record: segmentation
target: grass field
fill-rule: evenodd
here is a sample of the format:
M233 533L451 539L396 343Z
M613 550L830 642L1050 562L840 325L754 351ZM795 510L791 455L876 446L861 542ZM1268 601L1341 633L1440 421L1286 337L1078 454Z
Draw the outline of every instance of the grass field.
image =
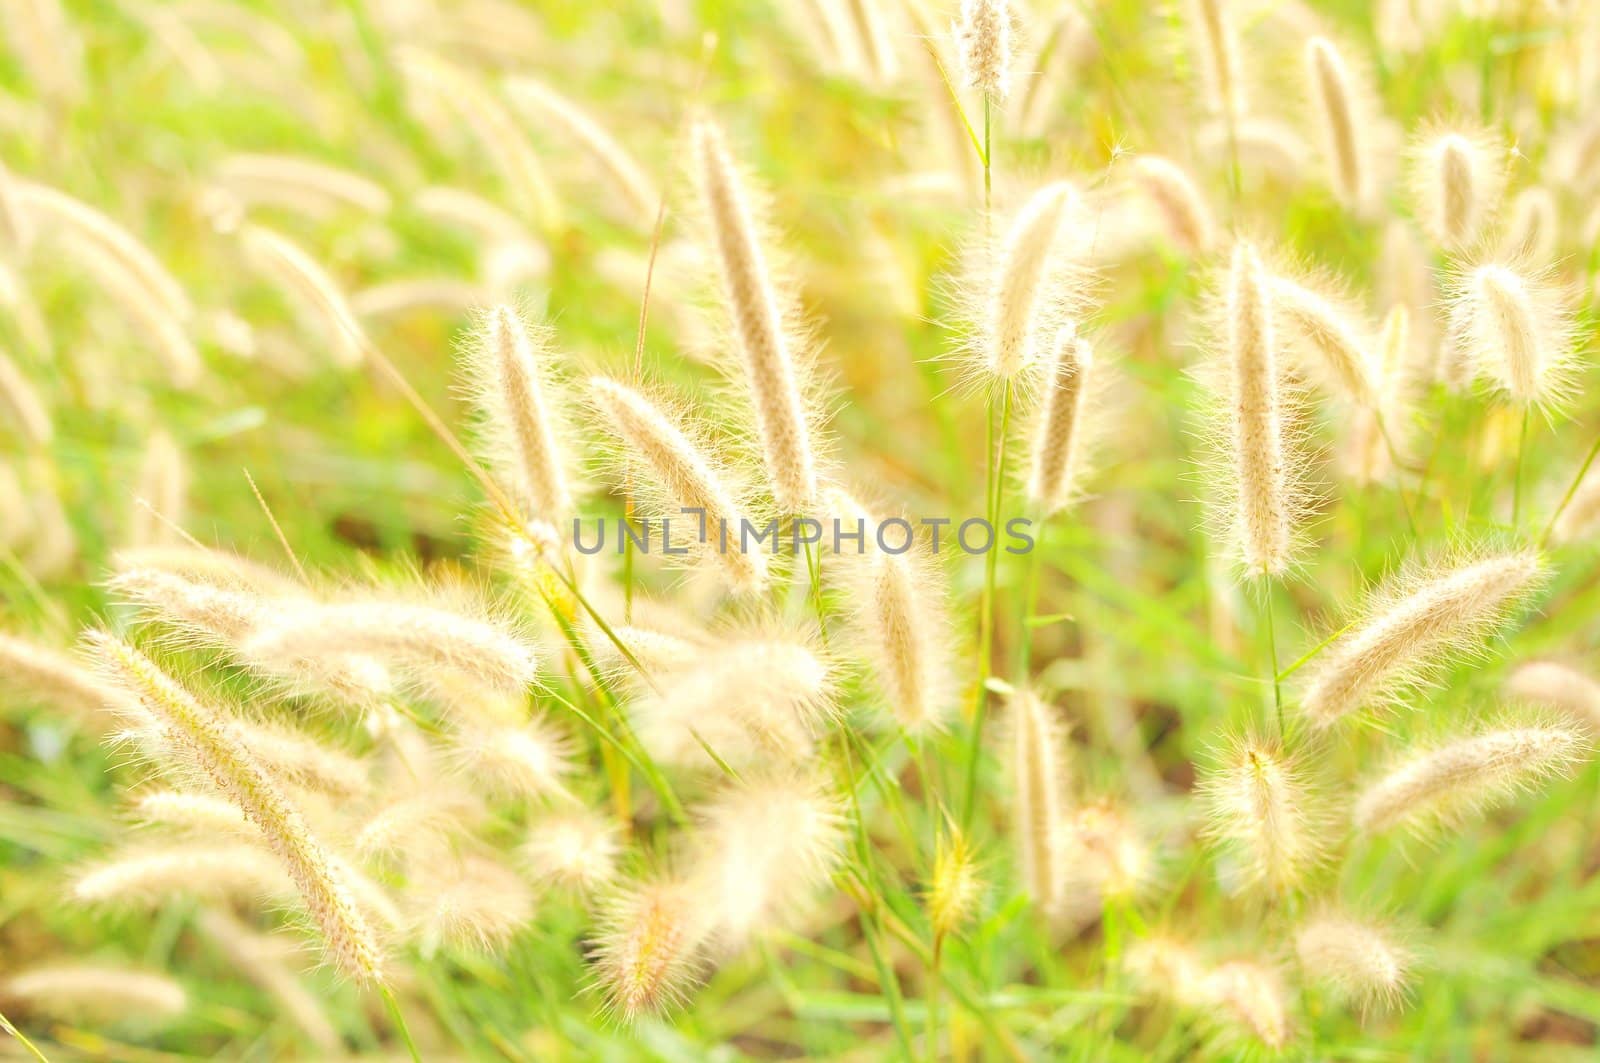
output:
M1600 199L1600 9L1572 0L635 0L6 0L0 7L0 1003L0 1059L833 1060L1589 1060L1600 1048L1600 657L1600 404L1593 396ZM721 547L698 525L769 537Z

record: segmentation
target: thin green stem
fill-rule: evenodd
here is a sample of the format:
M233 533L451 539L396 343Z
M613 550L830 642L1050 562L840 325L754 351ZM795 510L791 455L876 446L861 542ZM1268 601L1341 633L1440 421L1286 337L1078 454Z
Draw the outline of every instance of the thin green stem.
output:
M49 1063L47 1057L35 1046L33 1042L16 1027L4 1014L0 1012L0 1028L17 1039L30 1054L42 1063Z
M980 673L973 717L961 825L964 830L970 827L976 796L976 785L988 696L988 680L993 674L993 647L995 628L995 594L998 558L996 544L992 541L985 557L985 573L981 603L980 628ZM988 497L986 517L992 532L999 523L999 511L1004 492L1006 453L1012 398L1012 385L1008 380L1001 393L998 433L993 430L993 401L990 412Z
M1398 450L1389 432L1381 412L1374 410L1373 415L1381 437L1384 441L1396 477L1395 490L1410 531L1414 538L1419 536L1419 531L1400 476L1402 466Z
M1561 502L1552 515L1539 540L1539 544L1541 548L1546 544L1560 517L1569 505L1588 473L1597 456L1600 456L1600 435L1597 435L1576 475L1571 482Z
M1280 741L1287 742L1280 676L1276 643L1272 588L1270 578L1264 576L1261 588L1264 600L1263 617L1267 636L1277 725Z
M388 1011L413 1063L422 1063L422 1058L413 1040L401 1010L392 990L389 986L383 985L379 990Z
M1513 500L1511 522L1513 530L1519 525L1524 464L1531 412L1531 405L1524 408L1520 429L1513 484Z

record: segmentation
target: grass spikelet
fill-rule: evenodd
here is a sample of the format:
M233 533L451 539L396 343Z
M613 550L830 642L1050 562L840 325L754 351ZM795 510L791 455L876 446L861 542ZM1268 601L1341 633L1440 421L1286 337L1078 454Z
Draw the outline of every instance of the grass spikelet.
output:
M219 646L232 646L249 637L273 608L272 602L245 590L218 587L171 572L153 568L131 568L120 573L107 582L108 590L119 599L139 608L143 619L156 620L173 629L183 641Z
M1500 246L1500 256L1507 259L1541 266L1550 262L1555 254L1561 237L1559 210L1554 197L1548 189L1541 187L1531 187L1521 191L1513 201L1505 224Z
M148 298L158 301L168 317L186 323L192 315L192 305L182 286L148 248L127 230L102 212L67 194L49 187L18 179L12 182L12 192L18 207L43 227L54 228L76 235L127 274Z
M983 294L973 316L982 325L969 341L975 373L990 379L1013 380L1038 364L1059 329L1070 320L1077 294L1078 281L1067 246L1069 225L1078 204L1078 193L1069 182L1055 182L1040 189L1027 200L1010 223L991 268L992 276L974 288Z
M1144 991L1187 1007L1203 1004L1202 992L1207 971L1201 959L1190 946L1162 935L1154 934L1134 941L1125 956L1124 965Z
M80 666L71 656L33 641L0 632L0 691L7 695L10 702L59 710L78 720L93 719L118 697L117 692L100 681L96 675Z
M1057 334L1055 355L1033 430L1032 459L1026 487L1026 497L1045 516L1053 515L1076 501L1083 472L1085 444L1085 413L1092 390L1091 379L1095 358L1089 342L1069 329L1063 329Z
M1467 651L1493 632L1521 602L1542 584L1546 567L1537 552L1517 551L1423 569L1387 581L1373 596L1364 616L1337 639L1310 666L1301 708L1314 724L1323 728L1366 706L1394 701L1399 689L1415 681L1452 651Z
M1066 873L1066 881L1059 891L1064 916L1091 917L1100 912L1105 901L1132 902L1149 879L1152 863L1149 847L1127 812L1107 799L1098 799L1073 810L1066 818L1059 842L1064 854L1060 862Z
M1231 850L1238 859L1241 884L1259 886L1281 895L1297 887L1319 860L1321 852L1307 781L1299 764L1275 744L1251 735L1232 741L1200 784L1208 814L1207 832L1213 840Z
M522 216L534 218L547 233L561 228L561 211L559 201L540 162L537 151L506 106L474 77L441 57L407 44L398 51L397 60L415 88L426 92L430 101L455 114L471 133L497 172Z
M1329 380L1336 392L1357 405L1373 408L1379 404L1381 396L1378 386L1379 369L1371 341L1354 310L1293 280L1275 278L1272 283L1272 309L1284 326L1282 333L1290 342L1284 346L1304 368Z
M164 543L121 548L112 557L112 569L119 574L141 569L156 570L194 582L225 588L253 591L264 596L288 597L303 593L301 586L274 568L254 562L231 552L185 543Z
M1546 706L1564 711L1594 731L1600 734L1600 683L1581 671L1555 661L1531 661L1517 667L1503 684L1502 693L1508 700Z
M1187 0L1185 16L1195 58L1201 70L1204 90L1211 113L1229 122L1237 122L1248 110L1240 63L1240 48L1230 0Z
M943 726L953 708L956 696L945 615L944 585L930 558L919 552L900 554L875 550L854 572L850 588L860 640L892 717L909 732L918 733Z
M75 901L88 904L157 906L179 896L253 903L293 894L294 887L279 861L259 846L242 842L220 842L214 838L205 841L129 850L78 875L70 893Z
M701 544L733 590L746 593L760 588L766 579L768 564L760 549L738 549L746 511L726 471L690 437L675 419L639 392L607 377L592 377L589 390L598 409L622 443L625 457L645 466L664 496L663 515L667 519L677 518L679 527L705 527L705 542ZM676 538L680 549L690 537L680 533Z
M925 905L936 939L947 937L957 932L975 915L983 897L984 886L977 857L965 836L958 828L938 833L934 861L925 895Z
M729 764L744 764L772 757L781 762L798 762L811 752L817 734L835 712L835 678L832 663L803 638L779 634L730 637L717 646L700 651L688 665L656 674L655 689L629 706L641 740L657 759L676 764L706 764L702 743Z
M1486 131L1464 128L1459 129L1439 128L1425 132L1412 149L1410 181L1413 210L1436 245L1447 251L1461 251L1476 243L1497 207L1505 180L1504 149L1496 137Z
M845 842L844 821L835 800L810 779L779 775L738 782L700 810L689 879L704 913L698 917L721 950L736 951L763 932L789 922L828 881Z
M369 770L365 762L318 740L298 729L281 723L231 721L231 726L268 771L294 786L346 799L365 795L371 788Z
M1514 264L1488 263L1459 274L1451 285L1450 326L1467 364L1516 404L1546 406L1559 405L1566 396L1573 367L1572 314L1561 292L1542 274L1529 271Z
M43 448L49 444L54 434L53 420L38 391L9 355L0 350L0 406L24 440L36 447Z
M240 227L239 236L247 254L258 269L290 295L307 315L307 321L322 333L336 366L347 369L359 366L363 360L364 331L339 286L326 270L298 245L280 233L258 224L248 223Z
M599 989L605 994L607 1010L627 1024L644 1017L666 1013L681 1005L701 963L699 953L707 928L700 922L705 906L689 884L669 879L636 884L624 890L610 905L595 951L594 963Z
M172 1018L186 1012L188 1005L187 993L179 983L163 974L113 967L84 964L35 967L9 976L0 985L0 999L20 1004L31 1013L48 1015L71 1021L94 1020L113 1022L136 1017Z
M1280 976L1275 970L1257 963L1245 961L1232 961L1220 965L1204 975L1199 990L1202 998L1224 1009L1228 1016L1247 1030L1266 1047L1275 1051L1285 1048L1291 1038L1286 993Z
M1008 0L962 0L958 20L951 28L959 50L962 72L966 85L994 103L1003 103L1009 95L1012 59L1012 23L1014 16Z
M113 683L135 696L169 743L186 754L260 831L267 846L279 857L321 931L329 958L342 973L363 981L381 981L379 946L366 920L351 898L349 888L295 807L286 798L249 749L240 744L221 719L136 650L104 633L92 632L85 637Z
M343 1049L342 1037L324 1013L321 1003L285 965L274 940L251 930L233 916L219 909L201 911L195 920L203 933L218 945L230 963L266 992L320 1053L329 1058L336 1057Z
M1171 160L1157 155L1138 155L1128 163L1131 178L1136 186L1157 208L1161 215L1169 239L1191 257L1200 257L1210 249L1214 240L1215 226L1204 197L1188 173Z
M584 810L540 818L530 826L527 838L520 849L521 862L535 880L590 894L608 885L615 879L621 847L620 831L614 821L593 811Z
M1343 53L1326 37L1315 37L1307 42L1305 53L1306 72L1322 133L1323 150L1335 193L1346 207L1357 210L1364 208L1371 198L1373 185L1372 162L1367 141L1370 134L1367 116L1363 115L1359 88Z
M554 357L549 330L533 328L515 308L503 305L491 309L482 321L468 361L470 389L484 420L487 454L518 491L530 517L559 530L571 512L573 500L568 471L569 438L549 367Z
M1396 943L1378 927L1333 912L1316 917L1298 929L1295 936L1295 947L1302 969L1329 988L1341 999L1354 1001L1362 1007L1393 1007L1406 997L1414 959L1409 951Z
M643 169L618 139L588 112L546 84L528 76L513 76L505 79L504 88L511 104L548 120L592 157L628 205L623 215L642 231L651 228L661 197Z
M697 186L712 238L722 294L751 399L768 478L779 507L787 513L807 513L815 499L817 487L816 458L812 443L812 418L803 394L801 340L788 320L793 315L789 298L776 287L757 233L759 226L751 195L735 165L720 129L709 119L696 121L691 136Z
M1381 833L1403 826L1422 833L1447 827L1506 800L1550 776L1564 773L1589 752L1589 742L1578 728L1538 723L1488 730L1408 753L1403 761L1362 790L1355 803L1353 818L1357 829L1366 833Z
M391 197L382 185L357 173L307 157L275 154L238 153L222 159L215 171L217 179L246 205L258 203L277 206L316 217L326 217L341 208L349 208L366 214L382 216L388 213L392 205Z
M421 684L471 682L505 694L523 691L536 680L536 658L534 648L498 624L448 608L395 600L359 600L345 602L292 604L274 611L240 647L241 657L287 673L306 662L341 669L353 658L372 658L405 671Z
M416 934L423 957L432 957L443 946L493 954L502 951L518 931L532 919L535 899L529 887L515 873L495 861L472 855L454 861L447 861L448 867L426 871L415 892L420 902Z
M1062 837L1065 827L1066 784L1061 735L1052 707L1030 691L1018 691L1011 700L1010 770L1014 789L1012 824L1018 849L1022 880L1039 912L1049 918L1057 914L1067 875Z
M1295 542L1294 523L1299 505L1300 483L1290 465L1290 442L1286 435L1285 408L1289 392L1279 365L1271 284L1254 246L1241 242L1235 246L1220 305L1219 339L1227 420L1226 453L1230 539L1247 575L1278 575L1290 569Z
M188 483L187 467L176 441L164 429L151 432L138 473L131 536L134 545L157 544L178 537L177 527L182 526Z
M205 794L179 790L151 790L140 794L133 799L131 810L142 825L174 828L210 834L246 833L254 831L237 806L227 800Z
M574 771L569 741L543 721L535 720L516 726L493 727L467 726L453 731L449 738L449 755L463 778L493 796L512 797L552 797L571 800L571 796L561 779Z

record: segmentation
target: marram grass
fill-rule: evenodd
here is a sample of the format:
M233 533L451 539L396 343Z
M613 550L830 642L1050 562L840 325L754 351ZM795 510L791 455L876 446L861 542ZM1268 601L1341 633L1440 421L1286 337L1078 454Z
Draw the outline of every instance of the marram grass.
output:
M1600 715L1600 400L1592 357L1600 263L1600 12L1583 3L932 0L567 4L539 0L11 1L0 20L0 1057L54 1060L892 1060L1587 1059L1600 1052L1600 989L1594 966Z

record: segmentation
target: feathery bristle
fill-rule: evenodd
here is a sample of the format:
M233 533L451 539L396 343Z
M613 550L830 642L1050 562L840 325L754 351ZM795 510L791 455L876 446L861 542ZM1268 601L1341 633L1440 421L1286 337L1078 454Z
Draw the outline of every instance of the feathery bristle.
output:
M1275 745L1252 736L1234 741L1200 785L1209 814L1207 829L1211 837L1234 851L1240 860L1240 875L1245 885L1259 884L1275 893L1284 893L1299 884L1321 855L1311 811L1311 801L1300 765Z
M1084 416L1091 392L1090 375L1094 367L1093 350L1088 341L1069 329L1061 329L1056 340L1056 351L1033 432L1032 460L1025 495L1046 516L1059 512L1076 499L1082 473L1085 428Z
M594 962L600 989L606 994L607 1008L625 1022L669 1011L680 1005L697 974L699 950L708 929L700 921L705 909L694 889L682 881L665 880L634 885L613 900L595 950Z
M1478 376L1486 377L1514 403L1547 406L1559 404L1566 395L1573 357L1571 311L1561 293L1541 275L1498 263L1483 264L1459 276L1451 287L1450 326L1463 355Z
M1232 528L1235 547L1248 574L1280 575L1290 567L1294 535L1294 501L1283 408L1284 386L1279 365L1271 287L1256 250L1244 242L1234 247L1227 283L1223 319L1230 433L1228 447L1234 494Z
M92 720L120 698L119 692L101 682L97 676L80 666L71 656L32 641L0 633L0 689L22 703L59 710L79 720Z
M108 1021L144 1016L168 1018L184 1013L188 1006L188 996L180 984L163 974L84 964L74 964L35 968L10 975L0 982L0 998L22 1005L30 1012L79 1021L87 1018Z
M786 923L826 884L845 842L844 822L836 802L815 783L800 777L777 776L736 783L700 811L688 876L697 904L705 908L700 920L721 949L737 950L762 932Z
M1372 174L1367 141L1369 134L1366 117L1360 113L1359 89L1342 53L1331 41L1323 37L1313 37L1306 45L1305 59L1307 74L1322 130L1324 155L1329 168L1335 193L1348 208L1359 209L1366 205L1371 196Z
M140 823L150 826L171 827L208 834L251 833L253 828L236 805L224 799L194 792L175 790L154 790L139 794L132 803L132 810Z
M503 474L510 478L526 508L526 515L559 530L572 511L572 495L569 483L567 431L548 368L553 356L548 329L533 329L516 309L502 304L485 315L468 364L473 394L482 413L486 437L486 452Z
M1378 590L1364 620L1333 641L1311 667L1301 707L1317 726L1326 726L1368 705L1393 700L1397 689L1414 681L1453 649L1468 650L1493 631L1519 602L1534 591L1544 579L1545 565L1537 553L1516 551L1390 581Z
M230 731L224 721L132 647L102 632L90 632L86 637L111 680L137 699L171 745L183 751L261 832L264 841L279 857L321 930L330 959L345 974L368 982L381 980L379 947L364 916L352 901L349 888L297 810L281 792L251 752Z
M1547 706L1564 711L1596 733L1600 733L1600 682L1574 668L1552 661L1530 661L1516 668L1503 684L1502 693L1509 700Z
M53 420L38 391L8 354L0 350L0 409L5 411L24 439L33 446L42 448L49 444L54 434Z
M639 392L607 377L592 377L589 388L594 401L624 445L626 456L647 467L671 507L664 515L692 528L698 519L706 532L703 548L716 562L734 591L756 591L767 579L767 559L758 549L743 550L741 540L748 517L724 471L669 416ZM680 534L679 549L690 536ZM701 511L704 515L693 519L693 511Z
M1325 914L1300 927L1295 936L1295 948L1302 968L1315 979L1328 985L1342 998L1353 1000L1362 1005L1393 1005L1406 995L1413 959L1409 952L1395 943L1377 927L1338 914Z
M1079 201L1075 188L1065 181L1044 186L1027 200L1010 225L994 267L982 312L984 325L975 350L985 375L1002 380L1012 380L1037 365L1072 308L1073 290L1069 252L1065 246L1068 223Z
M1040 913L1051 918L1057 914L1067 875L1062 837L1065 826L1066 785L1060 730L1051 707L1037 696L1026 690L1017 692L1011 700L1011 769L1014 808L1012 817L1023 882Z
M1298 360L1307 368L1328 378L1339 393L1358 405L1375 408L1381 397L1378 382L1378 369L1370 341L1353 312L1303 285L1283 278L1274 278L1271 287L1273 311L1286 327L1284 331L1291 340L1286 346L1290 353L1307 352Z
M1009 94L1012 57L1012 11L1008 0L962 0L958 20L952 29L959 48L963 73L967 86L994 103L1003 103Z
M220 842L214 838L205 841L129 850L82 872L72 885L72 898L86 904L133 904L158 905L180 896L250 903L293 895L294 886L280 862L270 853L256 845L239 842Z
M520 850L522 861L534 878L587 893L610 884L616 875L621 839L616 823L595 812L581 811L542 818L530 825L527 838Z
M1401 764L1362 790L1354 806L1354 822L1358 829L1372 834L1404 826L1424 831L1453 823L1502 801L1549 776L1562 773L1589 752L1589 742L1577 728L1539 724L1492 730L1448 741L1432 749L1410 754Z
M1180 248L1191 256L1201 256L1209 250L1214 240L1214 223L1204 197L1188 173L1169 159L1156 155L1138 155L1128 164L1133 180L1137 186L1157 207L1165 224L1168 237Z
M851 586L859 634L891 715L907 731L915 733L942 726L954 706L955 695L951 651L947 644L943 582L933 568L933 559L915 555L876 551L854 570Z
M350 307L344 293L327 271L296 243L279 233L260 225L251 223L240 227L239 237L254 264L293 297L308 317L323 333L336 366L347 369L359 366L364 359L365 333Z
M107 582L107 589L121 599L139 608L145 620L155 620L174 629L184 640L217 646L231 647L250 636L270 613L275 603L246 590L218 587L165 570L149 568L129 568Z
M800 377L806 367L799 363L799 339L786 320L792 313L773 281L757 232L757 223L749 196L720 130L711 120L696 121L692 133L697 182L703 209L711 229L723 299L742 362L744 380L753 402L757 429L769 480L778 505L788 513L806 513L816 498L817 479L811 422Z
M1436 131L1424 135L1412 152L1410 179L1414 211L1437 246L1449 251L1461 251L1477 241L1497 206L1505 178L1502 146L1489 132L1466 129Z

